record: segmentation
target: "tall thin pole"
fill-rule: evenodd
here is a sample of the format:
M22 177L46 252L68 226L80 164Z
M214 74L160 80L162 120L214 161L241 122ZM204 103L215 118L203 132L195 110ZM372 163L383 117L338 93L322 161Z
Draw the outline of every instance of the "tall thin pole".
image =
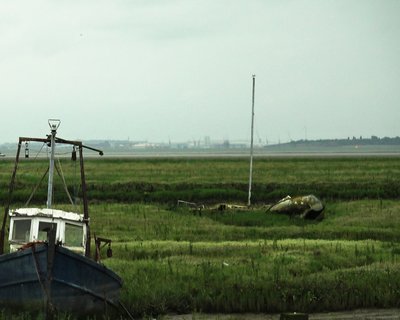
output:
M81 181L82 195L83 201L84 217L84 221L86 225L87 228L86 241L85 256L90 257L90 252L91 238L89 224L89 213L88 208L87 189L85 175L84 167L83 154L83 147L80 143L79 148L80 167L81 173Z
M47 208L51 208L52 207L53 187L54 167L55 151L55 141L56 131L55 127L52 127L51 130L50 142L51 146L50 164L49 166L48 187L47 204Z
M12 174L7 201L6 205L5 206L5 210L3 219L2 226L0 233L0 255L4 253L4 252L5 230L7 221L7 218L9 214L9 210L12 198L12 194L15 186L15 182L16 174L18 166L21 147L22 143L21 138L19 140L16 157L15 161L14 170Z
M252 78L252 105L251 124L251 134L250 153L250 166L249 181L248 200L248 204L246 205L250 206L251 204L251 195L252 179L253 159L253 141L254 121L254 111L255 91L255 75L253 75Z
M53 193L53 183L54 171L55 149L55 140L57 132L57 130L59 126L61 121L58 119L50 119L49 118L48 123L51 129L50 141L51 151L49 168L48 185L47 205L47 209L52 207Z

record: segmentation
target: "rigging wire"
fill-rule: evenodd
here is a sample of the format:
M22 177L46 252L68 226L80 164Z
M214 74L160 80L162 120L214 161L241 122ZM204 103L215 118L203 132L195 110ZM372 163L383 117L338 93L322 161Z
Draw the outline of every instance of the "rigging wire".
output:
M36 160L39 154L39 152L40 154L45 144L44 142L41 147L37 153L34 158L34 160Z
M46 176L49 170L49 167L47 167L47 169L40 180L33 189L28 199L25 204L25 206L28 206L34 195L41 184Z
M57 162L58 164L59 165L55 166L56 170L62 181L64 189L66 193L71 204L76 206L76 201L73 200L70 193L69 192L68 188L62 168L62 166L59 158L57 158ZM47 168L37 184L34 187L28 199L25 204L27 207L31 201L34 195L42 183L45 177L48 173L49 171L49 167L47 167ZM41 146L41 147L34 157L35 161L38 157L40 153L42 153L44 146L46 145L47 147L45 152L48 159L50 153L48 144L44 143ZM70 153L68 152L60 152L55 154L59 155L65 155ZM75 175L74 181L76 185L76 162L75 165L75 171L74 169ZM74 193L76 194L76 188L74 185ZM73 196L76 198L76 195Z
M56 166L55 167L58 174L62 180L64 188L65 191L69 199L71 204L74 205L74 203L69 192L65 179L62 169L61 163L58 157L57 159L58 165Z

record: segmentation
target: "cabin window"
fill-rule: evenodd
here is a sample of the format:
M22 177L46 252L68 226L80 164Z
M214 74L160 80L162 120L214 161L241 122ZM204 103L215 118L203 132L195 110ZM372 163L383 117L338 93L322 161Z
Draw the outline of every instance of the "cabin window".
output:
M30 233L31 225L31 220L14 220L12 235L12 240L20 241L25 242L29 242Z
M54 223L41 221L39 223L39 228L38 235L37 239L40 241L47 241L48 239L48 233L53 227L56 231L57 225L58 224Z
M73 247L77 247L82 246L83 233L83 229L82 226L66 223L65 226L65 245L68 246Z

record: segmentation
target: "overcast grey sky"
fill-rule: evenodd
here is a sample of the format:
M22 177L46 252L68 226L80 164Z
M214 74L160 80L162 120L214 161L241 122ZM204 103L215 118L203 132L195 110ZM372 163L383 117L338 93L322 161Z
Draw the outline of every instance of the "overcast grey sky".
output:
M256 74L255 117L255 138L274 142L294 139L341 138L356 136L400 136L400 0L170 0L80 1L69 0L47 1L29 1L1 0L0 5L0 97L1 113L0 142L14 142L21 136L43 136L48 133L47 118L59 118L62 122L58 135L70 139L123 139L165 142L171 141L202 140L206 135L213 139L250 140L252 74Z

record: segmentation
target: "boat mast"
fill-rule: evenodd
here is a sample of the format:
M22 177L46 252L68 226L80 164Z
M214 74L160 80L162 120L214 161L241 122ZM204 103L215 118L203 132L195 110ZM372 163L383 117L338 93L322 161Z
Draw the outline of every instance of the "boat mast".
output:
M60 124L60 120L56 119L50 119L49 118L48 123L51 129L50 142L51 150L50 161L49 170L48 185L47 204L47 208L51 208L52 204L53 192L53 184L54 170L55 148L55 139L57 131L58 128Z
M0 231L0 255L4 253L5 231L7 223L7 218L9 214L9 210L15 185L16 175L19 162L20 153L22 144L28 142L40 142L51 146L51 152L49 172L47 208L51 208L52 203L53 189L54 163L55 155L55 146L56 142L59 143L71 145L79 148L79 152L80 162L82 191L84 215L84 221L87 227L86 256L89 256L90 252L90 243L89 218L87 195L84 169L83 162L83 149L88 149L99 153L101 157L104 151L84 145L79 141L66 140L55 136L61 121L57 119L49 119L48 122L51 129L51 134L44 138L19 137L19 141L17 151L14 168L10 182L8 195L4 209L4 214L2 224Z
M253 159L253 141L254 121L254 113L255 83L255 75L253 75L252 78L252 105L251 124L251 134L250 153L250 165L249 180L248 197L248 201L247 205L250 206L251 204L251 195L252 179Z

